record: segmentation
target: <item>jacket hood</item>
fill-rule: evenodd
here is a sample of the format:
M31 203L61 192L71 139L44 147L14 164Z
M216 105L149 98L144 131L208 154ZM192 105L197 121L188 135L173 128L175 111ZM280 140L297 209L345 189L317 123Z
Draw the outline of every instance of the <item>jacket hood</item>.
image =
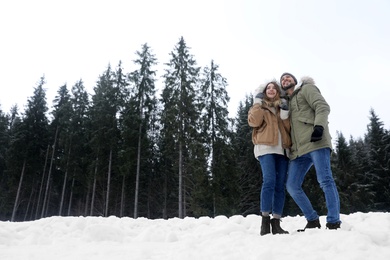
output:
M314 79L308 76L305 76L301 78L300 83L301 84L297 84L294 89L294 92L299 89L304 85L309 84L315 85L315 83Z
M258 86L253 93L256 95L258 93L263 92L268 84L272 82L277 82L276 79L269 79L271 80L267 80L263 83Z
M278 82L278 81L275 80L277 79L269 79L271 80L263 81L265 82L261 84L254 90L253 95L254 99L255 97L258 93L259 93L264 91L266 87L269 83L274 82L276 83L280 91L281 92L280 97L284 97L285 96L285 92L280 86Z

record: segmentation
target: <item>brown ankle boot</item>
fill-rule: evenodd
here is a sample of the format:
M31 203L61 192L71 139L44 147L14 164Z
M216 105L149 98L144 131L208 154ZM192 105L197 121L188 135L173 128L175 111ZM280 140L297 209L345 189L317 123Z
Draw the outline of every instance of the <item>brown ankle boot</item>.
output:
M270 216L262 216L262 218L260 234L262 236L270 233Z
M280 219L278 219L274 218L270 220L272 229L272 233L275 234L289 234L289 232L284 230L280 227L280 221L281 223Z

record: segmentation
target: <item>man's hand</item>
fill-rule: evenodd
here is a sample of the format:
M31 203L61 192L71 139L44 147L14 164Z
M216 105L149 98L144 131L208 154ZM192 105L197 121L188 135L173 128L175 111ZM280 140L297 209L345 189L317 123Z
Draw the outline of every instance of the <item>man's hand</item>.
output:
M321 140L322 140L323 132L324 128L322 126L318 125L314 126L313 134L312 132L310 143L311 142L315 142Z

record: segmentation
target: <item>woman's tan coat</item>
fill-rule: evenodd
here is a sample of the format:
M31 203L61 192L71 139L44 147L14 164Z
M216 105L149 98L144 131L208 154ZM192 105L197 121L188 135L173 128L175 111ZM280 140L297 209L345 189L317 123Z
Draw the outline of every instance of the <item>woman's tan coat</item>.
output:
M250 108L248 115L248 124L253 128L252 135L252 141L255 146L261 144L265 145L274 146L278 145L278 128L281 134L282 146L285 150L286 149L291 147L290 128L291 130L289 118L282 120L280 116L280 111L279 107L276 107L276 113L272 112L270 108L266 104L261 105L257 103Z

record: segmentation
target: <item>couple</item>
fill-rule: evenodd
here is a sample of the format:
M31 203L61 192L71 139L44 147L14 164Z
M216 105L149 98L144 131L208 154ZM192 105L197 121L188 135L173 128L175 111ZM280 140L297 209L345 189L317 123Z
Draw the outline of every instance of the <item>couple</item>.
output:
M306 226L302 230L321 227L318 215L302 188L304 178L313 164L315 168L318 182L325 195L327 209L326 228L331 229L340 229L340 205L338 191L332 175L330 160L332 146L328 126L328 116L330 112L330 108L312 79L308 77L302 78L300 86L293 74L283 73L280 79L281 89L276 81L267 82L255 90L254 97L254 103L248 113L248 123L253 129L252 136L255 157L260 161L263 177L263 182L260 197L260 207L262 219L260 235L270 234L272 229L272 234L289 234L280 227L280 218L282 217L285 199L285 184L288 192L302 211L307 221ZM288 97L282 97L285 91Z

